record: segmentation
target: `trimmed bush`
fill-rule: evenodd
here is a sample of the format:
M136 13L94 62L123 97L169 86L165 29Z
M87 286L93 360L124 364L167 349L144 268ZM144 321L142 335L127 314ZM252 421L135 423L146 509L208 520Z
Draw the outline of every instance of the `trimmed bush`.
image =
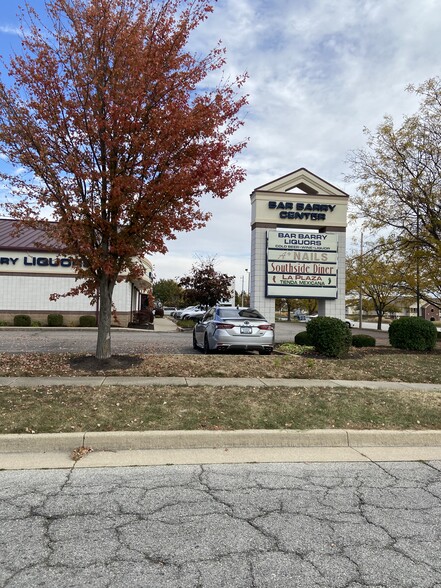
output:
M432 351L436 345L438 333L435 325L431 322L420 317L403 317L392 322L389 328L389 341L392 347L402 349L416 351Z
M63 315L59 314L49 314L47 317L47 322L48 326L53 327L59 327L63 326Z
M366 347L374 347L376 346L376 342L375 338L369 335L362 334L352 335L352 346L357 348Z
M96 321L96 317L92 315L84 315L79 317L79 326L82 327L96 327L97 325Z
M313 346L310 335L309 335L307 331L301 331L295 335L294 341L297 345L308 346Z
M311 340L312 344L317 351L322 354L329 357L341 357L346 355L351 345L352 336L349 327L342 320L332 317L318 317L309 321L306 328Z
M142 310L141 310L134 313L134 322L138 324L146 324L153 323L154 321L154 313L152 309L151 308L147 308Z
M31 317L28 315L16 315L14 316L14 320L13 322L14 326L29 327L31 326Z

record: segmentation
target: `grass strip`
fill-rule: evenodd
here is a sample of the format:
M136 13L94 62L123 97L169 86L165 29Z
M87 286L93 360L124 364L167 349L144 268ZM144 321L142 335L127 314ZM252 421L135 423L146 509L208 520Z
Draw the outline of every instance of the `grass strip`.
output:
M441 394L406 390L395 391L363 389L295 388L189 387L125 387L121 386L96 388L55 386L32 389L0 387L0 433L44 433L86 431L208 430L345 428L358 429L441 429Z

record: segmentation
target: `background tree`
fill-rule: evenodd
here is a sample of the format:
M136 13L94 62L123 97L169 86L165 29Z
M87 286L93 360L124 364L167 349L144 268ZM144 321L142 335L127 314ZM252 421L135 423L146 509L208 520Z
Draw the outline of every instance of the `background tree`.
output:
M295 298L276 298L275 305L276 311L281 312L285 312L286 310L287 316L287 320L289 321L291 320L291 316L293 312L301 309L303 301Z
M387 310L396 309L396 302L401 296L405 267L393 253L385 253L378 247L372 247L362 255L355 255L346 257L346 292L353 295L361 291L363 297L367 298L371 301L377 317L377 329L381 330L383 316Z
M153 293L155 300L160 302L163 306L175 306L177 307L181 305L183 297L183 289L175 280L171 279L162 279L153 284Z
M217 303L231 300L232 286L234 277L223 273L217 272L214 267L214 259L201 260L196 264L192 266L190 275L182 278L179 283L186 290L187 298L192 299L193 303L205 306L213 306Z
M239 94L245 75L230 81L222 80L211 90L206 86L225 65L224 49L219 45L202 57L191 54L186 48L191 33L212 11L211 0L46 0L47 27L30 7L22 16L22 54L11 56L8 79L0 83L0 147L12 164L27 170L28 174L2 174L11 186L14 199L6 206L9 214L27 224L42 228L61 245L60 252L74 254L86 265L76 270L82 281L67 294L85 293L93 299L99 296L100 310L96 357L107 358L112 354L110 332L113 289L123 273L132 278L143 273L140 258L148 254L167 251L165 240L174 238L175 231L189 231L204 226L210 215L199 208L200 197L206 192L223 199L244 176L244 171L233 163L235 157L245 146L244 142L233 142L233 136L242 123L238 115L247 98ZM55 223L47 221L48 212Z
M249 307L250 305L250 295L243 290L239 291L241 292L235 291L235 305L238 306Z
M414 260L411 267L415 267L419 260L424 259L425 266L431 275L439 277L441 273L441 78L433 78L418 86L409 86L408 90L421 98L420 106L416 114L404 118L403 124L396 129L391 116L385 116L375 133L365 130L367 137L367 148L354 151L349 160L353 171L346 179L358 182L358 194L352 198L352 203L371 229L387 228L396 250L400 249L403 256ZM429 300L432 294L429 290L422 293Z
M441 309L441 274L440 267L436 265L435 256L429 251L417 248L405 247L397 252L401 257L403 266L406 268L402 288L403 295L418 301L425 301Z

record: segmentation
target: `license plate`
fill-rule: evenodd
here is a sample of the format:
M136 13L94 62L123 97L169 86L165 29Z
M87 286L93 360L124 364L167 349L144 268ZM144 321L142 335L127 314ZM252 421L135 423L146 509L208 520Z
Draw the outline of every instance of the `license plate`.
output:
M240 329L240 333L243 334L252 334L252 327L241 327Z

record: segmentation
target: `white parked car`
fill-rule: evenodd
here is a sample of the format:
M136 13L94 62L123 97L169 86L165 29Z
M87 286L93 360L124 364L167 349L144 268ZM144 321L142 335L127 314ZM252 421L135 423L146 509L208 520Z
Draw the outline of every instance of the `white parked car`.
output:
M202 318L206 312L206 308L203 308L197 307L187 312L183 312L181 318L184 320L198 320Z
M201 320L195 326L193 330L193 348L201 349L206 353L212 353L223 350L233 350L256 351L265 356L272 353L274 346L274 328L256 309L239 307L214 307L207 311Z
M173 315L175 319L182 319L184 315L193 310L197 309L199 307L193 306L189 306L185 308L177 310Z
M317 314L313 314L315 315L302 315L305 317L301 319L299 318L302 322L308 322L314 318L316 318L320 315ZM349 328L352 328L356 326L356 323L350 319L348 318L344 318L346 319L342 319Z

